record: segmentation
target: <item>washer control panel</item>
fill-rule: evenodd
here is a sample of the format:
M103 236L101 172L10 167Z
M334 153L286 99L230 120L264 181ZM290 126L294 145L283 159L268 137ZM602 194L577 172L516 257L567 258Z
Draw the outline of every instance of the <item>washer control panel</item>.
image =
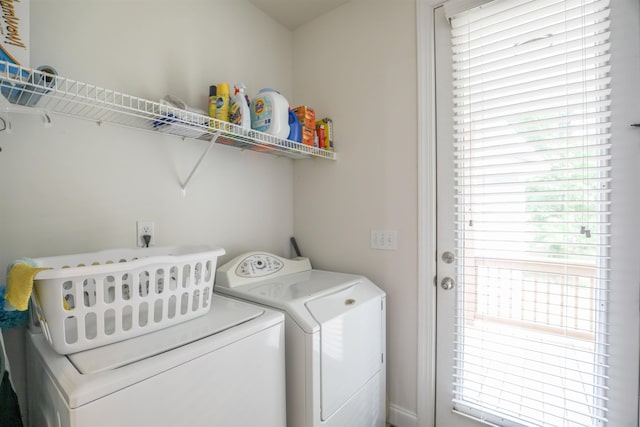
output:
M282 269L284 265L279 259L274 256L267 254L257 254L246 257L236 268L236 274L241 277L259 277L272 274Z
M253 283L269 278L275 278L284 275L311 270L311 265L308 258L300 257L292 259L288 259L264 252L251 252L238 256L217 269L215 286L235 287Z

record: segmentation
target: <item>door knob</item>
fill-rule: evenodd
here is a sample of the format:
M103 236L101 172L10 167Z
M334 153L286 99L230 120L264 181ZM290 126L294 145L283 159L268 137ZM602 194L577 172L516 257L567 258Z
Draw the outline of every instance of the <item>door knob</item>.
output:
M455 281L450 277L446 277L442 279L441 283L441 287L445 290L451 290L454 286L455 285Z

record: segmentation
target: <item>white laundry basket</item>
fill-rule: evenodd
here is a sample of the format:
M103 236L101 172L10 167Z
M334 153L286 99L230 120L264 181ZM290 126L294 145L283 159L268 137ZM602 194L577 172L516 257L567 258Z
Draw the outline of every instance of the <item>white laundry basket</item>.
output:
M50 267L35 276L32 302L45 336L55 351L61 354L69 354L123 340L151 332L206 314L210 310L217 259L226 252L222 249L205 246L117 249L91 253L33 259L38 267Z

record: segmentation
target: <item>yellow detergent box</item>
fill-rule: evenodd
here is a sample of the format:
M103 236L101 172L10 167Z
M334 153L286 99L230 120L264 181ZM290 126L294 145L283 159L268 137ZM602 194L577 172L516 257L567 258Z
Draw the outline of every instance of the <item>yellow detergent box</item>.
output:
M29 0L1 0L0 5L0 60L19 65L29 68ZM0 65L0 71L4 71L4 65ZM11 66L9 70L11 73Z
M333 151L333 123L332 119L328 118L323 118L323 119L316 121L316 130L318 133L318 128L322 128L322 135L324 140L321 142L319 142L319 147L329 151ZM320 137L320 134L317 135Z

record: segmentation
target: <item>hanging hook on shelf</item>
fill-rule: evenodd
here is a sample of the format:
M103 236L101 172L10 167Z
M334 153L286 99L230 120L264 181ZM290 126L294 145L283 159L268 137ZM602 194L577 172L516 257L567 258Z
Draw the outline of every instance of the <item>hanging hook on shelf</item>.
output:
M10 119L7 114L6 118L2 116L0 116L0 121L1 119L3 126L1 130L0 128L0 131L4 131L7 133L12 133L12 123ZM1 114L3 112L1 111L0 111Z
M5 117L0 116L0 120L4 123L4 127L0 131L4 131L11 132L12 126L11 121L8 116L13 113L22 114L36 115L40 115L43 119L45 127L50 127L52 124L52 120L50 116L46 110L40 108L28 107L9 103L5 101L0 103L0 114L5 112Z

